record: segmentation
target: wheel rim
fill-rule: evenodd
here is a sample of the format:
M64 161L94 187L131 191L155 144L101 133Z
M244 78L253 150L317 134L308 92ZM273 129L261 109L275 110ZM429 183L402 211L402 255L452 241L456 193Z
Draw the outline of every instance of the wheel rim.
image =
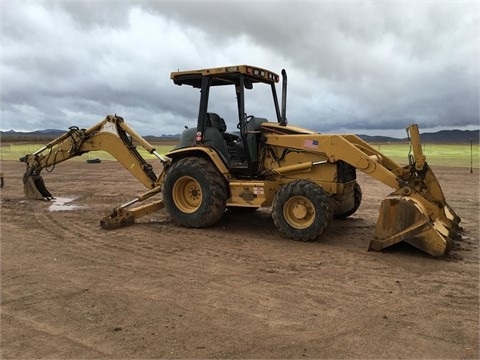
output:
M312 202L308 199L304 197L300 196L294 196L289 199L285 204L283 210L283 214L285 219L289 224L291 226L298 229L302 229L307 228L312 225L315 220L315 208Z
M196 211L200 206L202 202L202 192L201 188L199 184L195 179L191 177L185 176L178 179L174 185L173 190L173 199L176 205L182 212L187 213L192 213Z

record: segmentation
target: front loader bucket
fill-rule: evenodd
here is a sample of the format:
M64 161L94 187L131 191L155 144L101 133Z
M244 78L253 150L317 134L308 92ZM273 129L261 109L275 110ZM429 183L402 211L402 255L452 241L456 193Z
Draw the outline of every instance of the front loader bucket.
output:
M368 249L381 250L399 242L404 241L429 254L436 257L446 254L454 247L454 240L458 238L457 231L460 219L447 204L440 205L434 204L421 197L408 196L404 196L393 193L386 199L381 204L379 216L374 235L374 239L370 241Z
M46 200L50 200L54 198L45 186L42 176L30 174L28 172L23 175L24 191L27 198L33 199Z

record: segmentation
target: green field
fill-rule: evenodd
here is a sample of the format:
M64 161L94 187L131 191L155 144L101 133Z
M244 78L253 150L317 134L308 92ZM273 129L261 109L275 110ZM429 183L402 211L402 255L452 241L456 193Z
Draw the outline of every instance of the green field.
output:
M460 144L456 145L444 144L423 144L423 151L427 158L427 162L431 165L441 166L464 167L470 168L472 162L473 168L480 168L479 151L480 146L476 144L471 148L470 144ZM0 146L1 154L1 160L17 160L26 154L35 152L43 146L43 144L20 144L14 143ZM373 146L390 158L401 164L405 164L408 162L409 144L374 144ZM110 154L102 151L94 151L72 159L75 161L85 161L88 159L98 158L102 160L115 160ZM152 144L157 147L157 152L163 155L172 149L174 145L156 144ZM155 159L156 157L150 154L142 148L138 146L138 150L145 159Z
M477 143L472 146L469 144L425 144L421 147L429 165L460 167L466 167L470 168L471 164L475 168L480 168L480 164L479 151L480 147ZM398 144L391 143L387 144L378 144L372 145L384 154L401 164L408 164L408 156L410 147L409 144Z
M19 160L19 158L27 154L30 154L42 148L45 144L33 143L28 143L24 144L16 143L0 146L1 156L1 160ZM93 151L74 158L68 161L85 161L88 159L94 159L98 158L102 160L115 160L115 158L108 153L103 151ZM153 144L156 148L157 152L163 155L172 149L175 145L171 144L167 145L163 144ZM156 159L155 155L149 154L146 150L139 146L137 149L140 154L146 159Z

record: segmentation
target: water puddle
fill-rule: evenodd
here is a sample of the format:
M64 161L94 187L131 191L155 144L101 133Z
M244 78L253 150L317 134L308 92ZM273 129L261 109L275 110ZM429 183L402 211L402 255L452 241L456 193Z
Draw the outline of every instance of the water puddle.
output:
M86 208L83 206L73 204L69 204L76 199L76 197L70 198L60 197L56 197L50 202L52 203L49 208L49 211L68 211L72 210Z

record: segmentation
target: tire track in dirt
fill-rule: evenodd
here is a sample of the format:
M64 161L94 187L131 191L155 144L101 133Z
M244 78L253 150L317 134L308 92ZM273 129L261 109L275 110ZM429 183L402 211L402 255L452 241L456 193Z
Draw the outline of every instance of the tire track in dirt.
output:
M53 212L35 211L34 215L38 222L48 231L61 238L70 241L73 246L92 251L101 251L104 256L106 252L111 255L112 251L119 253L128 253L154 264L166 257L175 254L179 257L182 252L194 251L196 255L225 258L233 261L260 262L265 261L265 256L261 254L276 245L284 246L285 242L290 240L281 239L279 235L272 237L268 231L258 234L259 240L246 242L243 234L235 235L228 231L220 226L207 229L188 229L179 227L170 221L143 223L137 223L130 227L107 231L97 228L91 228L82 220L76 218L72 219L72 215L66 215ZM311 248L317 250L321 248L329 249L338 245L331 238L342 237L342 224L333 224L327 240L318 239ZM373 227L361 221L349 223L348 235L353 239L364 234L364 229L373 230ZM137 235L146 231L156 235L149 237L142 237ZM288 246L290 251L306 245L298 244ZM225 245L219 247L219 242ZM359 250L364 251L363 245ZM130 241L124 240L131 237ZM265 250L260 249L264 246Z
M278 239L262 239L246 242L242 236L234 236L217 228L209 229L191 229L181 228L171 223L164 224L158 223L136 224L129 228L110 231L89 228L79 221L73 220L68 216L59 217L55 214L45 213L35 213L38 222L49 231L71 242L79 255L86 250L89 254L94 253L97 261L104 257L123 258L127 255L155 267L161 262L165 268L165 256L175 256L176 261L190 261L190 267L197 265L193 258L208 259L220 259L227 263L231 262L253 264L264 264L264 271L291 272L300 270L305 271L312 263L316 263L322 256L312 257L302 251L302 261L294 256L288 264L280 263L269 260L268 252L272 251L272 247L279 245L287 251L294 251L306 246L315 252L326 247L319 242L309 244L293 243L285 246L285 242L290 240ZM341 255L343 266L354 265L355 259L349 256ZM155 233L159 229L156 240L152 237L139 237L135 233L151 232ZM130 236L133 240L125 240Z
M35 337L42 337L46 336L50 338L55 338L56 346L59 348L74 348L85 355L96 357L106 357L112 354L102 351L96 346L87 342L83 339L72 336L57 327L47 325L45 322L39 322L30 317L29 318L15 314L3 314L2 318L2 322L4 321L10 324L14 324L23 328L27 327L31 329L36 333L37 333Z
M237 262L248 261L255 261L259 256L237 253L236 249L228 246L218 250L218 240L228 243L241 241L240 237L231 239L228 233L212 233L208 231L204 233L201 229L191 229L181 228L171 224L165 225L156 223L144 224L136 224L131 227L110 231L106 231L99 228L93 229L85 226L85 223L62 214L45 212L35 212L34 215L38 223L42 225L47 231L60 239L69 241L69 256L74 256L91 260L95 259L96 262L112 264L114 259L124 259L117 262L117 267L129 267L133 262L155 267L164 268L169 264L165 262L165 257L172 257L181 264L189 263L189 267L185 270L185 274L195 270L193 268L197 262L193 259L198 257L203 258L212 256ZM156 238L139 236L135 233L143 233L147 230L155 233L156 228L161 229ZM127 260L128 266L121 264ZM175 270L179 271L176 265Z
M89 228L84 221L73 219L69 216L61 215L54 213L38 212L34 214L39 224L40 224L51 233L58 236L63 239L67 240L70 245L68 255L93 260L100 263L113 263L113 259L129 257L134 257L139 261L155 266L160 260L162 255L169 254L185 250L181 247L171 248L159 251L149 244L148 239L135 239L135 241L124 241L127 236L124 232L120 234L119 239L114 237L118 232L112 233L99 228L93 229Z

